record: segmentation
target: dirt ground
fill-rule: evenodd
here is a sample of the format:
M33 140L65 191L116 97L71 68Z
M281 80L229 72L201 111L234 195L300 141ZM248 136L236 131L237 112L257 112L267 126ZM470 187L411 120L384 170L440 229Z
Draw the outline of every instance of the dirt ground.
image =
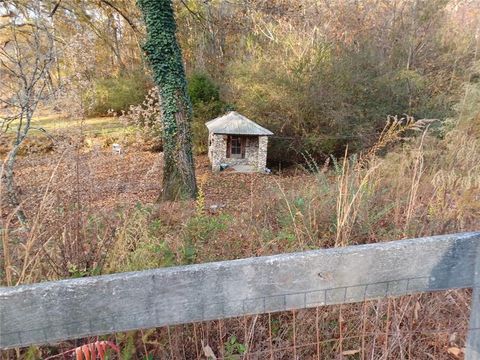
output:
M48 154L42 154L19 158L15 170L17 184L21 191L21 197L27 210L32 211L47 191L57 190L96 207L107 209L119 206L155 203L162 190L162 172L163 160L162 153L154 153L131 148L118 155L108 150L84 151L67 150ZM228 171L217 173L212 173L207 156L203 155L195 158L197 180L205 195L206 211L220 209L232 214L246 211L251 208L251 203L263 196L268 202L268 194L280 187L294 188L308 181L312 181L313 177L300 170L291 169L286 172L274 174L259 174L255 173L245 174Z

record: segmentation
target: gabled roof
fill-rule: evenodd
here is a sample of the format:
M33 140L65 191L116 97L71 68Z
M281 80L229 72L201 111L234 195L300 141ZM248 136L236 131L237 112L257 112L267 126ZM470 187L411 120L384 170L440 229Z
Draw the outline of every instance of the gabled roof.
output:
M266 128L264 128L253 121L238 113L234 111L227 113L227 114L207 122L206 125L210 132L216 134L243 135L270 136L274 134Z

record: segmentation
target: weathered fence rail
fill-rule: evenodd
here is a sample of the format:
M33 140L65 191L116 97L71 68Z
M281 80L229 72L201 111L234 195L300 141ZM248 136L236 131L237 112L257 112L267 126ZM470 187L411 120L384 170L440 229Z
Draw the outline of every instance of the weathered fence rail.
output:
M211 263L34 284L0 289L0 348L4 349L129 330L225 318L245 315L361 301L372 299L456 288L475 288L468 342L469 350L468 359L480 359L480 292L478 288L480 273L480 232L456 234L349 247Z

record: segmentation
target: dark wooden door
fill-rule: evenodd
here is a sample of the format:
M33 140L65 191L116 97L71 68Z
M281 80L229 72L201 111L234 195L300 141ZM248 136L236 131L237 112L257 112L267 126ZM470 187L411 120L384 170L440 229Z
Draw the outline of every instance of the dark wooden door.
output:
M227 142L227 158L232 158L241 159L245 158L245 137L239 136L229 136Z

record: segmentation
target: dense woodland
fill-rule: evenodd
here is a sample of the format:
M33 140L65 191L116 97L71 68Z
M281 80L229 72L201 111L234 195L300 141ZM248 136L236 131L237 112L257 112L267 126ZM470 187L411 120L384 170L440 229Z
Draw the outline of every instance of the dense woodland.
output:
M165 151L162 104L151 66L148 39L159 39L154 30L147 34L142 7L147 1L123 0L8 0L0 3L0 153L2 157L0 283L9 286L45 281L321 248L344 246L480 229L480 1L474 0L173 0L178 43L181 50L193 114L192 133L198 191L194 200L160 201ZM352 305L337 306L126 333L104 337L121 347L122 359L164 359L201 358L209 348L219 359L264 358L292 359L291 344L311 344L313 334L321 334L322 347L298 348L297 359L461 359L464 345L470 295L469 291L449 291ZM211 173L205 154L207 143L205 122L233 109L274 131L267 158L273 174ZM49 346L1 352L2 359L71 358L75 347L98 339L86 339ZM125 152L119 157L110 151L113 142L121 143ZM158 0L163 7L171 2Z
M195 143L197 152L205 151L205 131L203 123L228 109L235 109L273 130L278 137L270 160L298 161L305 150L315 156L342 154L346 145L355 152L373 145L384 126L387 116L407 114L416 118L440 119L439 125L453 115L453 106L463 94L463 85L472 75L472 66L479 48L479 4L475 1L312 1L175 1L178 34L189 79L195 118ZM119 113L141 103L152 86L151 76L142 51L145 30L140 12L134 1L52 1L43 2L38 10L54 36L54 50L55 64L49 71L52 108L64 112L65 107L55 103L67 97L81 100L83 109L73 109L76 116L106 115L111 111ZM32 12L34 5L17 1L19 11Z

